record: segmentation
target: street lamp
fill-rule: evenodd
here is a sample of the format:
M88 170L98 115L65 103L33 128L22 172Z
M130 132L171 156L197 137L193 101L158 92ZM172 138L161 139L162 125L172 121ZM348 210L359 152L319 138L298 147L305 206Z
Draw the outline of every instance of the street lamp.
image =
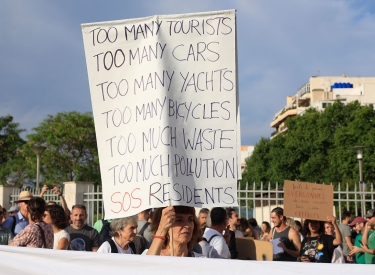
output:
M352 149L356 149L357 153L357 159L359 163L359 186L361 197L361 212L362 216L366 213L365 206L365 199L366 185L365 181L363 181L362 161L363 155L363 150L364 148L368 148L370 146L355 146L351 147L348 147Z
M37 157L37 170L36 185L36 189L39 190L40 173L40 156L44 151L47 148L43 146L33 146L32 149L36 155Z

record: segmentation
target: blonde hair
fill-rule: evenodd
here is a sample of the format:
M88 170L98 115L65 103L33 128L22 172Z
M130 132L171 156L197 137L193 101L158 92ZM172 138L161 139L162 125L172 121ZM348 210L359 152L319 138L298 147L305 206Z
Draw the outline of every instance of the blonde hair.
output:
M293 219L289 217L287 217L286 220L286 225L287 225L294 229L295 229L298 233L299 229L297 225L294 220L295 219Z

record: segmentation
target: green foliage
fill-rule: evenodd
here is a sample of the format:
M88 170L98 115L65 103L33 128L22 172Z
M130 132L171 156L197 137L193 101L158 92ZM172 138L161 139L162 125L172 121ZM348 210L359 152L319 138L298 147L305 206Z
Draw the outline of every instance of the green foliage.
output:
M93 118L90 113L66 112L62 112L53 116L49 115L39 126L33 129L35 133L28 135L29 143L29 148L35 145L44 145L46 149L41 156L41 173L45 182L49 183L69 181L89 181L100 182L99 160L98 157L95 131ZM26 154L30 157L30 151Z
M11 176L13 169L17 162L17 157L19 154L19 148L26 142L19 135L25 130L19 128L19 124L14 122L12 116L9 115L4 117L0 117L0 180L1 184L4 184L8 177Z
M322 112L312 108L308 109L302 116L296 116L287 120L286 123L288 130L271 140L263 138L256 144L253 154L246 162L247 166L244 172L242 183L249 182L276 182L283 183L285 179L320 183L359 182L359 169L355 150L348 147L360 145L371 147L364 149L363 160L363 176L365 181L372 183L375 179L375 159L374 155L375 141L375 113L372 106L361 106L357 101L344 106L341 102L336 102L330 105Z

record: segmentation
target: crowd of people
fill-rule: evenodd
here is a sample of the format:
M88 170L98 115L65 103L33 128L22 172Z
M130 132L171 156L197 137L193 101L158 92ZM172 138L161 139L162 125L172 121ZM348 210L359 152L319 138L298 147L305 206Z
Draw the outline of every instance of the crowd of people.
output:
M210 210L205 208L201 209L197 218L194 207L182 206L172 206L141 211L138 215L110 220L99 219L92 228L86 222L88 216L84 205L74 205L70 211L58 186L53 186L54 192L59 195L61 206L53 202L47 202L42 198L48 187L44 185L41 195L35 198L29 191L22 191L15 205L7 211L0 206L0 244L4 245L108 253L155 255L185 257L201 257L231 259L238 259L236 244L236 237L245 237L261 241L270 241L274 247L273 261L371 264L375 264L375 234L373 234L375 226L375 209L370 210L365 217L352 217L350 212L344 210L339 226L334 216L328 216L325 221L307 220L298 221L284 215L282 207L275 207L270 214L270 218L273 228L267 221L263 221L260 226L254 218L248 219L240 218L235 209L216 207Z

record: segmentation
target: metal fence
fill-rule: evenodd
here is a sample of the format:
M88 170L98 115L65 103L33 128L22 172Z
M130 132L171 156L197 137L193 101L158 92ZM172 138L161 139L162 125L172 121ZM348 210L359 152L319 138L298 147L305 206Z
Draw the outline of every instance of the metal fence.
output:
M282 207L284 200L284 192L280 184L277 183L272 185L271 183L265 184L261 183L259 187L255 182L251 184L247 184L242 190L240 185L238 185L238 197L239 211L241 215L247 218L253 217L258 221L269 221L269 215L272 209L278 206ZM363 192L360 188L361 184L357 183L351 184L347 183L343 184L338 183L337 185L329 184L334 186L334 204L336 216L340 222L341 220L341 213L345 210L349 210L354 216L363 215L370 209L374 209L374 200L375 194L373 184L367 184L367 189L370 189ZM257 209L261 209L263 211L254 211Z
M41 191L41 189L32 188L34 189L26 188L18 189L20 188L15 188L12 190L12 194L9 197L9 201L12 206L17 199L18 199L20 192L24 191L26 190L31 192L33 196L39 196ZM60 204L60 199L58 195L52 190L48 190L44 193L43 197L45 201L53 201L59 204Z
M282 187L277 183L272 185L270 182L267 184L260 183L259 187L255 182L251 184L247 184L242 190L240 184L238 187L238 198L239 212L242 217L249 218L254 217L258 222L269 221L269 214L274 207L279 206L283 207L284 197L284 192ZM374 203L375 191L372 183L368 185L368 191L361 191L359 184L340 184L334 185L334 205L336 213L336 217L340 220L342 211L346 209L350 211L353 215L357 216L361 214L363 217L367 210L375 208ZM83 195L83 201L86 206L88 215L87 223L92 226L98 220L103 218L104 214L104 206L102 196L102 191L101 186L90 186ZM46 201L54 201L60 204L60 199L52 190L48 190L43 197ZM19 193L24 190L14 189L12 194L9 199L12 204L18 198ZM38 196L41 191L34 189L28 189L33 195ZM365 211L360 210L363 206ZM362 207L361 206L362 201L364 203Z

